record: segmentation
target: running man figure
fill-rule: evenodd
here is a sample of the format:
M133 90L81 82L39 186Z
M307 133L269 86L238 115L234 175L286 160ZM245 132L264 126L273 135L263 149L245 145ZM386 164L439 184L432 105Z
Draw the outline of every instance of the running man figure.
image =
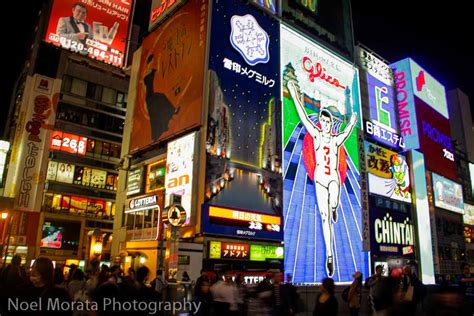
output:
M314 140L314 151L316 163L314 174L316 196L322 221L322 227L325 244L326 254L326 269L328 276L332 277L334 274L334 263L333 250L334 232L333 223L337 223L337 210L340 200L341 181L339 171L339 149L347 139L351 133L357 121L357 115L353 113L347 126L341 133L335 134L332 132L333 126L333 118L331 113L326 109L322 109L319 114L320 128L313 123L308 116L304 108L304 97L297 86L294 81L290 81L286 84L296 107L299 117L307 131Z

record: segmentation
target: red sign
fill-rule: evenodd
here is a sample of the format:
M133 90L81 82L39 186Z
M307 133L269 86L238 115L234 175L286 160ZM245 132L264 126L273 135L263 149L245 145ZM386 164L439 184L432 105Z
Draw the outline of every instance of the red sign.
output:
M176 9L177 7L185 2L185 0L152 0L152 6L150 15L149 26L149 30L153 29L156 24L157 24Z
M55 0L52 7L50 18L45 38L45 41L81 54L119 67L123 66L125 51L127 46L129 25L132 6L132 0Z
M63 151L65 152L82 155L85 155L87 146L87 138L72 134L64 133L60 131L53 131L50 145L50 149Z
M235 243L230 243L222 242L221 247L221 258L238 259L249 259L250 255L249 245L247 244Z

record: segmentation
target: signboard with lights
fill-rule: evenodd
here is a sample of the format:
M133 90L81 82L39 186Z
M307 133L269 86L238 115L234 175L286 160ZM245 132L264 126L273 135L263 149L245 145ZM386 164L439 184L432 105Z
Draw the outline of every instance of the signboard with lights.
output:
M143 181L142 175L143 177L143 170L142 168L138 168L136 169L131 170L128 172L127 183L127 195L131 195L141 193L142 189Z
M411 203L411 189L409 168L405 156L368 142L365 142L366 166L368 172L369 188L369 192L405 202Z
M363 274L368 274L369 264L367 253L363 251L362 203L361 174L361 166L364 162L359 157L359 148L358 131L361 127L361 105L359 91L359 77L357 68L313 40L282 24L281 35L282 116L283 136L283 199L285 242L285 273L293 274L293 282L315 283L326 277L331 277L337 282L352 282L352 271L360 270Z
M6 141L0 140L0 186L4 185L3 184L3 178L5 167L6 157L8 152L10 148L10 143Z
M72 134L66 133L59 131L53 131L50 145L50 149L55 150L81 155L85 155L87 146L87 138Z
M279 23L265 12L252 5L244 4L240 1L221 1L213 0L211 43L209 58L210 78L209 115L206 138L206 163L205 202L211 205L215 205L271 214L282 214L281 148L279 119L280 115L279 37Z
M281 217L267 214L251 212L243 210L226 208L204 204L202 208L202 229L204 234L227 235L252 239L264 239L281 240L283 234Z
M266 261L267 259L282 260L284 257L284 250L283 246L261 245L251 244L250 247L250 260L253 261Z
M96 0L92 1L62 0L54 0L52 7L45 39L45 41L80 54L121 68L124 64L129 32L129 23L131 22L132 4L132 0L114 0L100 1Z
M178 8L186 2L186 0L152 0L152 2L149 23L149 31L153 30L157 24L158 24L164 19L168 17L173 14L176 10Z
M474 226L474 205L468 204L469 203L464 203L464 211L463 220L464 224Z
M457 213L464 214L464 205L462 191L462 186L450 180L435 173L432 173L432 182L434 201L434 205L437 207L452 211Z

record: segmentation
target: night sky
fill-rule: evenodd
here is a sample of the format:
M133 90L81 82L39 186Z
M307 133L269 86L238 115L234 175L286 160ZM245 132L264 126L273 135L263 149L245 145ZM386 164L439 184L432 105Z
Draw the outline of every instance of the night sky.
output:
M381 1L353 0L352 4L354 31L356 39L392 63L406 57L412 57L431 74L449 89L459 87L470 96L472 110L474 103L474 81L472 77L474 70L474 52L468 47L472 44L471 33L474 28L474 20L466 2L443 2L439 3L425 0L413 1L393 1L387 2ZM31 0L27 1L9 1L6 14L8 18L1 19L2 39L3 44L2 54L3 58L0 94L2 113L0 117L0 135L3 134L4 127L13 86L26 56L29 52L34 29L37 22L37 14L44 0ZM150 0L140 0L136 11L142 11L144 7L149 5ZM137 20L142 20L148 14L141 14Z

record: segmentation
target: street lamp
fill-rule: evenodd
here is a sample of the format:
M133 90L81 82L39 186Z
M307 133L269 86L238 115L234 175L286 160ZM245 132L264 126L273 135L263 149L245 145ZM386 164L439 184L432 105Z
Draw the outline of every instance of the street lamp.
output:
M1 218L2 220L6 220L8 217L8 213L6 212L2 212L1 214Z

